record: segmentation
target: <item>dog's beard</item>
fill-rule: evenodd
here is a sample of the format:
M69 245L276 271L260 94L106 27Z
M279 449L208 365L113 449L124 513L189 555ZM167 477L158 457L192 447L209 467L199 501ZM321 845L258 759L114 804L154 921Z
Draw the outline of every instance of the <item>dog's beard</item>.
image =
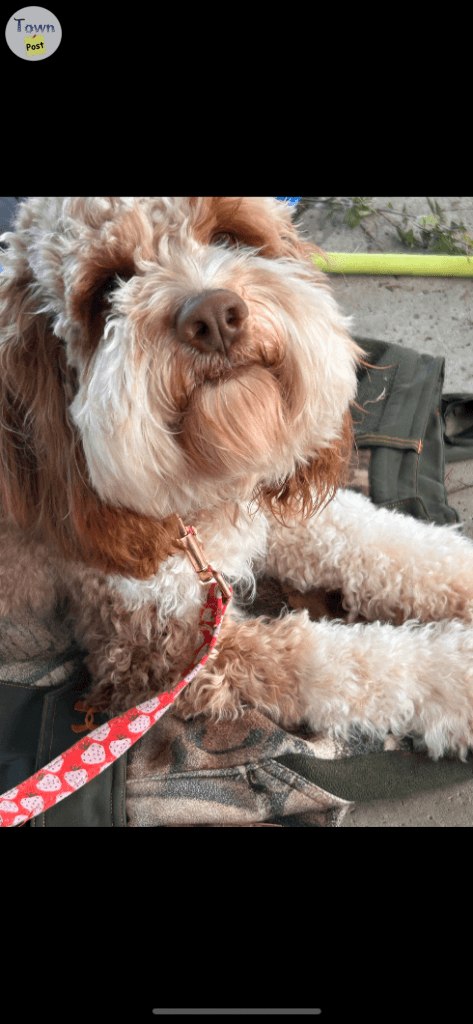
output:
M263 367L254 365L233 372L229 378L203 384L194 390L181 422L180 442L196 469L203 475L215 478L238 478L267 470L275 456L288 443L288 430L283 402L278 384L273 374Z

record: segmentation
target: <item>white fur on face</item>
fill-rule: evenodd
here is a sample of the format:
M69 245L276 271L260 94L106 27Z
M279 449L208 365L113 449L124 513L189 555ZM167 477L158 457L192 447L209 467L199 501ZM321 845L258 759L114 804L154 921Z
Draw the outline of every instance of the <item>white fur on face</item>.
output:
M144 276L119 286L111 297L112 310L103 336L70 410L80 432L92 483L106 501L161 518L178 510L185 514L209 505L209 483L201 464L217 465L218 473L213 472L211 502L248 498L257 482L285 477L308 451L327 446L337 434L342 416L356 392L354 347L346 334L351 322L341 315L332 296L315 282L311 268L291 261L263 259L252 251L236 251L200 245L190 238L189 252L170 244L160 263L146 266ZM236 347L225 379L221 378L222 356L195 351L178 340L170 322L187 297L212 288L231 289L246 302L249 312L244 344ZM274 368L287 350L293 357L297 372L290 400L295 411L290 420L276 393ZM201 442L200 465L196 468L188 454L196 436ZM185 445L187 410L192 410L190 445ZM265 433L257 432L262 407L266 406ZM177 369L183 382L177 395L174 389ZM146 324L145 335L138 330L137 322ZM206 420L202 438L198 420ZM230 453L235 445L238 458Z

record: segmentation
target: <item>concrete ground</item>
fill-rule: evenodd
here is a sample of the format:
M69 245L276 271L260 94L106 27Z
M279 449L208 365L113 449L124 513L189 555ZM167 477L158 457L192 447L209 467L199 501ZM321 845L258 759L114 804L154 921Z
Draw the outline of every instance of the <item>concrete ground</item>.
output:
M331 275L335 296L346 313L356 317L352 333L405 345L417 352L446 358L444 392L473 392L473 278ZM420 755L413 755L425 774L425 791L412 795L405 784L402 799L382 799L365 803L357 802L353 810L348 812L341 827L473 827L473 757L467 765L445 759L437 765ZM344 223L343 213L327 220L327 206L314 206L311 201L298 220L310 240L327 252L393 252L426 254L422 248L407 249L398 238L394 225L403 226L404 210L409 216L407 228L414 227L416 217L431 214L427 200L419 197L372 197L369 205L381 212L369 217L353 230ZM473 538L473 460L446 465L446 486L450 505L456 508L465 524L465 531ZM436 197L450 227L451 221L463 221L469 235L473 238L473 197Z

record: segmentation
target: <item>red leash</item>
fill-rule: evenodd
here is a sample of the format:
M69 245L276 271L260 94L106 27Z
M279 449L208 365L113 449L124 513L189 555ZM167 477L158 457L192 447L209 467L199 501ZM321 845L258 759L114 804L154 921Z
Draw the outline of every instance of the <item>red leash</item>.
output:
M115 761L148 731L175 700L179 693L196 675L208 659L211 649L215 646L222 620L233 592L220 575L207 564L195 539L193 527L185 528L179 519L183 546L202 582L212 582L200 616L199 631L202 641L195 653L192 664L178 684L171 690L149 699L98 727L25 781L0 796L0 827L20 826L65 798L83 786Z

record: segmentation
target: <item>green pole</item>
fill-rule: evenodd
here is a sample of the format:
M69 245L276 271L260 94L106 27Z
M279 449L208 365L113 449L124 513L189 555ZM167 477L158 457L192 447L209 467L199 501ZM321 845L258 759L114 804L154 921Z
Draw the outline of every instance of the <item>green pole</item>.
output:
M320 269L329 273L350 274L374 274L424 276L473 276L473 257L449 255L408 255L392 253L333 253L327 253L327 261L321 255L314 253L311 258L314 264Z

